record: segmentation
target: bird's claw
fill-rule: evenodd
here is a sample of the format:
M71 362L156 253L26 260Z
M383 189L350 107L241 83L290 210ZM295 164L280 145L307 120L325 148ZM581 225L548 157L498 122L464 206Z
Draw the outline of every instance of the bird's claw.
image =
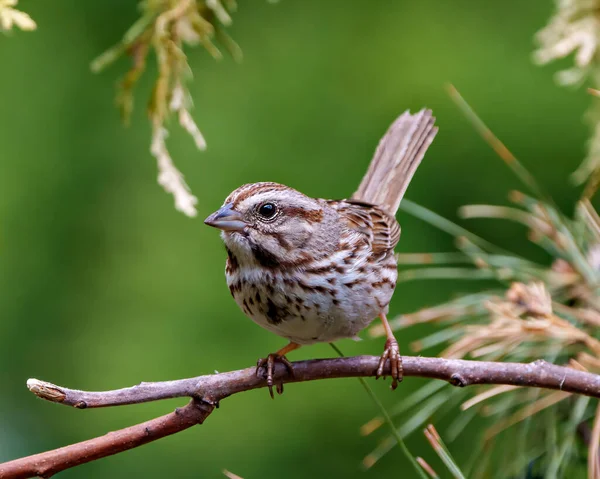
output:
M260 378L262 375L260 370L264 367L266 370L266 375L267 385L269 389L270 396L274 399L273 388L274 383L273 378L274 367L276 362L281 362L286 368L291 378L294 377L293 365L286 357L275 353L267 355L267 358L262 358L257 361L256 374ZM283 382L280 382L275 385L278 394L283 394Z
M399 382L403 381L403 374L402 359L400 355L398 343L394 338L388 338L386 342L384 351L380 359L376 375L376 380L383 376L383 371L387 360L389 359L392 380L391 389L394 390L397 388Z

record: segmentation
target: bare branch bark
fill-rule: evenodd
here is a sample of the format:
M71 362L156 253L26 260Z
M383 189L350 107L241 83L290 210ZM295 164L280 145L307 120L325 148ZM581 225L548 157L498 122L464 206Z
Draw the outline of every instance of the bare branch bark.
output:
M105 407L140 403L178 397L192 397L190 403L170 414L89 440L46 452L0 464L0 479L12 479L34 477L49 477L58 472L72 467L133 448L202 423L218 405L219 401L233 394L267 386L264 377L256 375L255 367L241 370L172 381L143 383L132 387L102 392L91 392L75 390L33 379L28 381L28 388L40 398L78 408ZM540 361L526 364L491 362L404 356L403 360L404 376L415 376L444 380L458 387L480 384L502 384L560 390L577 394L600 398L600 376L585 372ZM374 376L380 359L371 355L355 357L301 361L293 363L295 376L290 378L285 366L276 364L275 381L287 383L336 378Z
M0 465L0 478L7 479L38 477L48 478L60 471L131 449L184 430L194 425L201 424L215 407L192 399L186 406L177 409L172 413L92 439L57 449L15 460Z

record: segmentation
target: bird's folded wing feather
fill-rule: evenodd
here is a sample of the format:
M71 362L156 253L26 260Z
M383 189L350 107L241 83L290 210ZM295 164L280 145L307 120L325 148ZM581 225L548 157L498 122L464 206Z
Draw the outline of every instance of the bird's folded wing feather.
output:
M400 238L400 227L395 218L375 205L355 200L345 200L341 201L331 201L328 203L337 210L342 220L346 222L346 227L363 235L370 246L374 255L380 255L388 252L394 249Z

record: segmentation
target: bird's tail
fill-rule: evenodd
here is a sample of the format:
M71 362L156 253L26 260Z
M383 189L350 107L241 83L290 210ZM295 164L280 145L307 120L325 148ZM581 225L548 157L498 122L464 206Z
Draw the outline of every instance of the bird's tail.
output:
M407 110L397 118L380 141L370 165L357 190L351 198L378 205L382 207L392 214L396 213L406 190L427 149L433 140L437 132L431 110L424 109L413 115Z

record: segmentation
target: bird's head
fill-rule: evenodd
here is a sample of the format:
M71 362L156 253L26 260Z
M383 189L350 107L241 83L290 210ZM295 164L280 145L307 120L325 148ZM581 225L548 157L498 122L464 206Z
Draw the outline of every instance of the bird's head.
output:
M276 183L264 182L243 185L229 195L221 208L206 218L205 224L221 229L223 241L240 262L270 267L299 265L326 254L336 246L340 231L335 220L336 212L324 201L311 198L292 188Z

